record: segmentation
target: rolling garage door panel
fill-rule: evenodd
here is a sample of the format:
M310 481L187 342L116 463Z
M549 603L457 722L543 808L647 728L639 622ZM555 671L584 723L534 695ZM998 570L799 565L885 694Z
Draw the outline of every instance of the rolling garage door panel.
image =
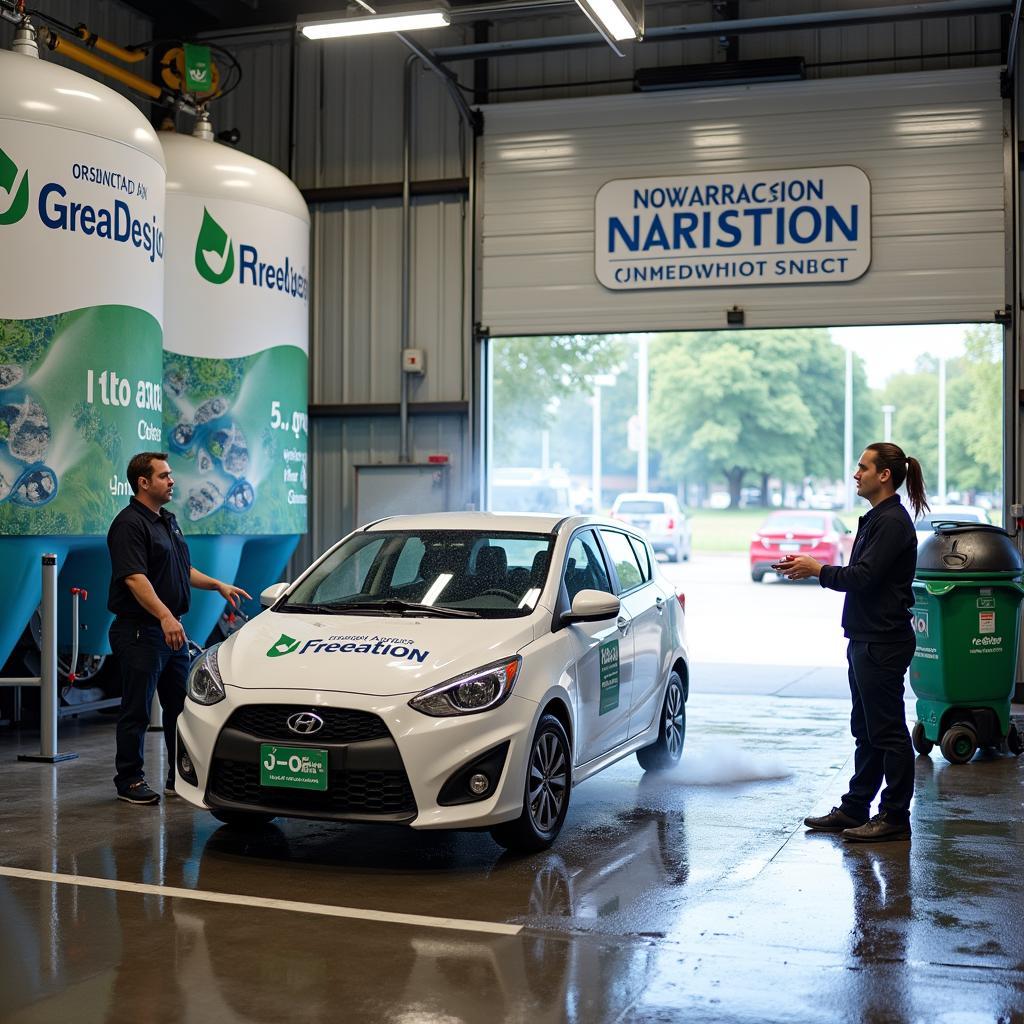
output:
M494 335L722 328L727 308L740 305L750 327L987 321L1004 305L1003 113L998 69L986 68L752 87L502 105L487 108L482 165L483 321ZM601 185L618 178L724 174L841 165L859 166L871 181L872 257L869 271L857 281L833 284L724 286L611 291L598 283L594 270L594 202Z

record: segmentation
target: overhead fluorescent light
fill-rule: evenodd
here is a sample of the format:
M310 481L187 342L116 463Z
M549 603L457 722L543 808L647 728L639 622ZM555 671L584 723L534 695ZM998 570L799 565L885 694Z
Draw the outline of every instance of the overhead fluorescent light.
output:
M644 0L576 0L579 6L618 55L623 55L616 43L626 40L634 40L642 38L644 30Z
M297 26L305 37L315 40L385 33L412 31L449 26L450 22L447 6L434 3L430 9L409 10L399 13L361 17L349 17L339 16L327 19L308 20L300 19Z

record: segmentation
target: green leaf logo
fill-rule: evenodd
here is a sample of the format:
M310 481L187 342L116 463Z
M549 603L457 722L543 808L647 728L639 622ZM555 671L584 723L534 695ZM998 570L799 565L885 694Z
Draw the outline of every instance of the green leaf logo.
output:
M294 652L299 647L299 641L282 633L279 639L267 652L267 657L280 657Z
M28 206L29 179L27 170L21 174L20 183L15 190L15 185L18 175L18 167L10 158L4 150L0 147L0 189L13 197L6 210L0 211L0 225L8 225L16 223L24 217Z
M223 284L233 275L235 260L233 245L229 236L204 206L204 215L195 250L195 265L198 272L204 279L213 284Z

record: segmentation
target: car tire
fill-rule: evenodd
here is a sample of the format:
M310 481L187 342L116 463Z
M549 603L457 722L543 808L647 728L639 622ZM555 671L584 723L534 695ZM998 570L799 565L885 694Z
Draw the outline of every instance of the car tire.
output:
M540 719L530 746L524 787L522 812L517 819L494 826L491 830L492 838L500 845L514 853L526 854L543 851L552 845L561 830L568 809L571 789L571 749L564 727L554 715L545 714Z
M213 817L224 824L234 828L243 829L258 829L272 822L277 815L267 813L227 810L211 810Z
M751 578L753 582L758 583L762 582L764 578L765 574L765 570L751 570Z
M678 674L674 671L669 674L662 706L658 739L652 744L637 751L636 756L642 768L646 771L663 771L675 767L681 758L685 739L686 715L684 691L682 681Z

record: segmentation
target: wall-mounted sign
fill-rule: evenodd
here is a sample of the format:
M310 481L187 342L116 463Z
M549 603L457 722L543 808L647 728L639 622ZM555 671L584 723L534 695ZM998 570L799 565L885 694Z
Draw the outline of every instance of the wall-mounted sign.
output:
M811 283L853 281L865 273L870 263L871 224L869 179L858 167L843 166L702 176L612 180L597 192L595 216L595 273L606 288L619 290Z

